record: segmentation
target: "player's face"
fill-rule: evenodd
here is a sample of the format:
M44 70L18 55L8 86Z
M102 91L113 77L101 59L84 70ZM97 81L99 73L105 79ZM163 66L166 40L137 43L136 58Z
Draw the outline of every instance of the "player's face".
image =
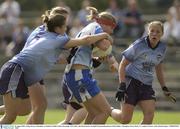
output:
M156 45L159 41L161 37L163 34L162 29L160 25L153 24L152 23L149 27L148 33L150 42L151 44Z
M107 25L103 25L102 27L104 32L109 33L107 34L112 34L113 33L113 29L115 28L112 27Z

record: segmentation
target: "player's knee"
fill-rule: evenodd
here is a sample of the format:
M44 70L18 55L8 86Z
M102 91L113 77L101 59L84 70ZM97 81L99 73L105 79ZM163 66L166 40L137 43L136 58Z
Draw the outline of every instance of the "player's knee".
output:
M31 110L31 107L29 107L27 108L22 110L18 112L18 116L24 116L30 114Z
M111 114L111 109L105 109L107 110L103 110L102 113L104 116L105 117L109 117Z
M124 124L129 124L131 122L132 118L133 117L123 116L121 120L121 123Z
M3 124L11 124L16 120L16 116L18 115L14 114L9 114L5 113L3 117L4 118L0 120L3 121ZM0 121L0 123L1 123L1 122Z
M108 118L109 117L111 112L105 111L104 111L100 113L101 115L102 116L104 117L102 118Z
M47 101L45 101L40 103L39 103L35 105L34 104L33 110L39 112L44 112L47 108Z

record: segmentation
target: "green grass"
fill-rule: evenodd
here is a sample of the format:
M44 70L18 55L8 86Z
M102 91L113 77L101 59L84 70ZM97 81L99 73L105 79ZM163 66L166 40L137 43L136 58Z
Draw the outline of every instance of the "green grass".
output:
M153 124L180 124L180 112L169 112L161 111L157 111L156 113L155 111L155 116L153 122ZM64 119L65 111L63 110L47 110L45 118L45 124L56 124L63 120ZM133 116L133 118L131 124L137 124L141 121L142 117L142 112L138 111L136 111ZM17 119L14 124L24 124L26 120L27 116L25 117L17 117ZM107 122L107 124L120 124L118 123L110 118L109 118Z

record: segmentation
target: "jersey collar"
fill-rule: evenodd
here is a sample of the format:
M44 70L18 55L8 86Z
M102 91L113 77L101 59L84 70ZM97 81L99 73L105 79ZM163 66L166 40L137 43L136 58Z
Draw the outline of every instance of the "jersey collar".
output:
M154 50L159 46L160 42L160 40L155 47L152 47L150 43L149 37L148 35L145 39L148 45L148 47Z

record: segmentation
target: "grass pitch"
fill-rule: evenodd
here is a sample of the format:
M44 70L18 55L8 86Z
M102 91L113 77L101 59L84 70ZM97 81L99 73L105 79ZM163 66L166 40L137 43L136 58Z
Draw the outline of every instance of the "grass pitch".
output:
M154 121L153 119L153 124L178 124L179 126L180 122L180 112L161 111L156 111L155 114ZM65 111L63 110L47 110L45 117L45 124L55 125L64 119L65 113ZM133 118L130 124L139 124L142 119L143 116L141 111L135 111L133 117ZM17 117L17 120L13 123L16 124L24 124L26 120L27 116L23 117ZM119 123L110 118L107 120L107 124L119 124Z

